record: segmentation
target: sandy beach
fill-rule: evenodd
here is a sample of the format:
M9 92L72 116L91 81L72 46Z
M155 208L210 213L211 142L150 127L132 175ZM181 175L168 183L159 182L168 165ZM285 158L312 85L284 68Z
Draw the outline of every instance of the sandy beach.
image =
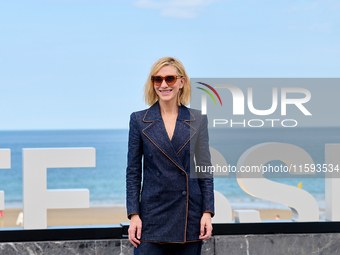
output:
M57 226L80 225L95 225L118 224L124 222L129 222L126 216L126 207L90 207L92 208L80 209L52 209L48 210L47 217L47 222L48 226ZM259 209L262 220L274 220L277 215L283 220L287 220L292 218L292 212L288 210L268 209ZM4 218L0 223L2 227L17 227L16 222L19 214L23 210L20 208L9 208L4 210Z

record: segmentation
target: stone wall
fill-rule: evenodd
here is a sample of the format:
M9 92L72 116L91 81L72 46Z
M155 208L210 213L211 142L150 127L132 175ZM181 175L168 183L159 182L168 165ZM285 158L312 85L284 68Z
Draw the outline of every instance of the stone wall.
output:
M305 254L322 255L331 255L340 254L340 233L328 233L326 234L283 234L261 235L216 235L204 242L203 246L202 255L271 255L278 254L301 255ZM55 241L33 242L0 243L0 254L4 254L8 255L15 254L27 254L31 255L40 254L66 255L71 254L94 255L129 255L133 254L133 247L127 239L113 239L109 240L92 240L70 241Z

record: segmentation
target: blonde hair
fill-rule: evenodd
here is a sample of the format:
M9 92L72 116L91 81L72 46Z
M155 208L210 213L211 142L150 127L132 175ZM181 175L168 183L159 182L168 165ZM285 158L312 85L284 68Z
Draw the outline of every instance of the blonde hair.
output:
M190 100L191 94L190 81L188 76L182 63L178 60L174 58L170 57L164 57L156 61L152 67L144 89L144 96L146 104L150 105L150 106L154 104L158 99L158 95L155 91L154 86L151 80L151 77L157 73L162 67L167 66L174 66L177 70L177 75L180 76L185 77L185 82L183 86L184 87L179 90L178 97L178 105L188 105Z

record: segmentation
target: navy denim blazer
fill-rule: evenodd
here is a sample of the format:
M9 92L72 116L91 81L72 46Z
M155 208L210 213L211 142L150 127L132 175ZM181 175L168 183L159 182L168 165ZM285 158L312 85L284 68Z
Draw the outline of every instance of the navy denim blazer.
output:
M208 138L207 119L206 115L201 115L200 111L188 108L183 105L179 106L179 111L173 136L170 141L160 112L159 103L157 102L148 109L132 113L130 117L130 125L128 149L128 161L126 174L127 202L127 209L128 219L133 214L139 214L142 221L142 228L141 241L162 242L179 242L198 241L200 233L200 222L203 212L209 212L214 216L214 203L213 180L209 174L208 178L196 178L194 154L197 166L211 166ZM140 184L143 179L143 185Z

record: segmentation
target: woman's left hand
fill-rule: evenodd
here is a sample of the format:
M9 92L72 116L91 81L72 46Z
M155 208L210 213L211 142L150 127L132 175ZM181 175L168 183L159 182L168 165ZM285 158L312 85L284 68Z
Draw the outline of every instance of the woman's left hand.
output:
M200 222L200 234L199 239L205 240L210 238L212 234L211 214L208 212L204 212Z

